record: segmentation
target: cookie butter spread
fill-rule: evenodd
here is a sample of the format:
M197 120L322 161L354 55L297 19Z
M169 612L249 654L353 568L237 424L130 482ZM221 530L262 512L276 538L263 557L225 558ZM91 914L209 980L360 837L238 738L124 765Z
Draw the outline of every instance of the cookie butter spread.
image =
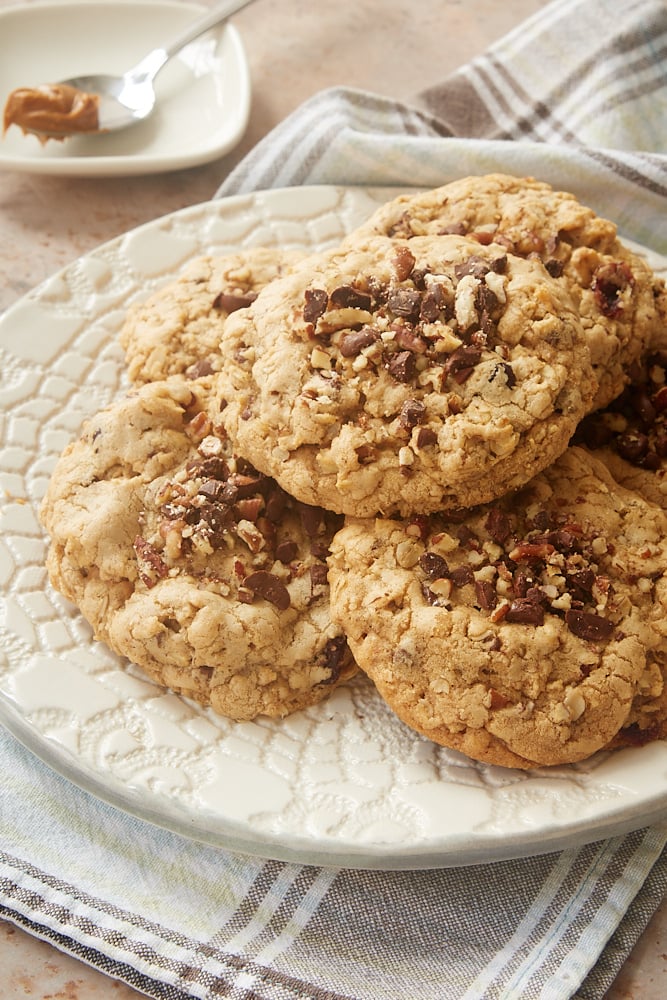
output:
M24 133L33 132L38 134L40 141L45 142L50 138L63 139L74 133L94 132L99 130L98 95L85 92L65 84L46 84L33 88L18 88L11 92L5 104L3 120L3 135L13 123L21 128Z

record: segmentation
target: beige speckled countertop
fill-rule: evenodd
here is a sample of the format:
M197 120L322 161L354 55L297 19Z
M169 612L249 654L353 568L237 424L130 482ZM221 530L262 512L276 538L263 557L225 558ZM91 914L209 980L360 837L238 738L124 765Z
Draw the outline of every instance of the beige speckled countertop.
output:
M544 5L544 0L424 0L418 9L399 0L341 0L337 4L301 0L261 0L233 18L245 44L253 85L253 104L249 127L239 146L224 159L205 166L170 174L132 178L73 179L10 173L0 174L0 309L4 309L47 276L90 249L146 221L194 203L210 199L227 172L267 131L313 92L325 86L348 84L391 96L407 96L439 80ZM108 978L11 925L0 921L0 995L3 1000L129 1000L141 994ZM667 903L662 904L608 995L609 1000L662 1000L667 979ZM15 5L19 0L0 0L0 8Z

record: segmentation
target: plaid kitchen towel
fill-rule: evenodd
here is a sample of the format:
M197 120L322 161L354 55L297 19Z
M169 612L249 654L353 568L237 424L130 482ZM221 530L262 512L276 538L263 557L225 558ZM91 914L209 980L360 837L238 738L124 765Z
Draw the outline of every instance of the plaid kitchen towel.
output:
M242 857L187 840L109 807L41 764L10 735L0 729L0 914L152 997L253 1000L459 1000L602 997L664 895L667 879L667 823L587 846L531 858L456 869L403 872L336 870ZM667 116L667 5L659 0L560 0L549 5L475 61L407 104L341 88L315 95L256 147L222 184L219 195L303 184L437 185L458 176L495 170L533 175L569 190L618 221L624 234L667 253L667 160L664 153Z
M364 92L339 87L316 94L255 147L219 188L220 196L301 184L406 185L429 188L463 176L499 171L521 176L531 175L573 193L592 208L617 222L623 234L667 254L667 7L663 0L561 0L548 5L477 59L416 98L410 105Z

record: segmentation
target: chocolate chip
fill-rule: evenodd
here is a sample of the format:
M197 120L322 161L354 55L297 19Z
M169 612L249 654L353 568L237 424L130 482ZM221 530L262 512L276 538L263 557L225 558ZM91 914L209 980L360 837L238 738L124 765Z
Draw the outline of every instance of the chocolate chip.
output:
M488 261L481 257L474 255L464 262L455 266L455 275L459 280L463 277L470 275L477 278L483 278L491 270L491 266Z
M445 375L450 375L460 384L467 379L476 365L478 364L481 358L481 350L477 347L470 345L463 345L452 352L449 356L444 366Z
M389 308L395 315L407 318L416 319L419 315L421 303L421 294L415 289L401 288L392 291L388 296L387 304Z
M198 490L198 495L203 496L210 501L220 501L222 498L226 487L225 483L217 479L208 479L202 483Z
M263 598L280 610L286 610L290 605L290 597L288 589L279 577L267 571L260 570L251 574L244 579L243 583L244 587L251 591L256 595Z
M621 295L625 288L634 284L634 278L628 265L624 262L611 262L602 265L596 270L591 287L595 298L596 303L603 314L610 317L616 317L621 313L622 309Z
M358 289L351 285L342 285L333 290L330 297L331 305L337 308L350 308L370 311L372 301L370 295Z
M396 381L402 383L407 383L413 380L416 370L416 358L414 353L410 351L401 351L392 355L387 364L387 369L392 378Z
M616 449L621 457L630 462L636 464L644 458L648 451L649 445L649 440L647 435L637 432L629 432L619 436L616 442Z
M280 521L287 506L288 501L287 496L281 489L277 487L270 491L266 499L265 515L271 522L276 523Z
M474 583L474 573L471 566L464 565L453 570L450 575L455 586L460 587Z
M437 553L427 551L423 553L419 560L419 564L421 568L430 579L439 579L448 577L450 573L448 565L445 559Z
M563 262L555 258L544 261L544 266L551 277L557 278L562 276L564 268Z
M595 573L590 569L584 569L570 573L566 577L567 585L573 598L584 603L592 600L592 589L595 582Z
M353 357L359 355L363 349L375 343L379 338L378 332L368 325L364 325L359 330L347 332L341 339L339 346L340 353L344 357Z
M437 442L437 434L431 427L421 427L417 433L416 444L418 448L422 448L427 447Z
M486 610L492 610L497 605L497 594L495 586L489 581L476 581L475 586L477 600L481 609Z
M426 414L426 407L424 403L418 400L410 399L405 401L399 414L399 422L406 430L410 430L424 421Z
M313 587L326 585L328 582L328 569L325 563L315 563L311 565L310 570L311 584Z
M305 304L303 310L303 317L305 322L310 323L315 323L326 310L328 301L328 296L327 292L321 289L307 289L304 294Z
M509 518L500 508L491 508L488 513L485 522L485 527L493 541L499 544L503 544L509 537L511 533L511 523Z
M249 292L245 294L239 294L222 292L214 298L213 307L231 314L239 309L249 307L258 295L254 292Z
M499 300L495 293L486 283L480 282L477 286L475 294L475 303L479 312L485 312L490 314L499 306Z
M327 640L326 644L316 660L330 672L328 684L337 680L344 666L351 657L345 636L340 635Z
M511 389L515 387L517 380L512 365L508 363L504 362L496 365L493 370L489 378L489 382L493 382L498 375L502 373L504 376L507 387Z
M603 642L609 640L615 629L614 623L596 614L574 610L570 610L565 613L565 621L572 634L586 641L597 642Z
M533 625L538 626L544 624L544 610L541 604L529 598L524 597L513 600L505 616L505 620L509 623Z
M321 508L301 502L296 504L300 517L302 526L309 538L314 538L320 533L323 523L323 512Z
M185 377L190 380L196 380L203 377L208 376L214 373L214 369L212 364L209 359L203 358L196 361L185 370Z
M434 322L440 318L441 314L445 320L449 319L453 314L453 305L449 300L442 285L434 282L423 294L420 307L420 319L426 322Z
M286 564L291 562L297 556L298 550L297 542L290 540L285 540L276 547L275 554L277 560Z

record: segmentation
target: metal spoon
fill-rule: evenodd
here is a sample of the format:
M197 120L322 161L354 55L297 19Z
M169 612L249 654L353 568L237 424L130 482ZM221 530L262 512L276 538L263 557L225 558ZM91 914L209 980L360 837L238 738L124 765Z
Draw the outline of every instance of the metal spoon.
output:
M28 129L39 137L62 139L75 134L99 134L122 129L149 116L154 108L156 100L153 81L167 61L183 49L186 45L246 6L254 0L227 0L209 11L193 23L180 35L169 44L152 50L136 65L121 76L106 75L102 74L81 76L61 81L58 86L70 87L85 94L95 95L98 99L98 127L92 131L70 130L50 131L32 128Z

